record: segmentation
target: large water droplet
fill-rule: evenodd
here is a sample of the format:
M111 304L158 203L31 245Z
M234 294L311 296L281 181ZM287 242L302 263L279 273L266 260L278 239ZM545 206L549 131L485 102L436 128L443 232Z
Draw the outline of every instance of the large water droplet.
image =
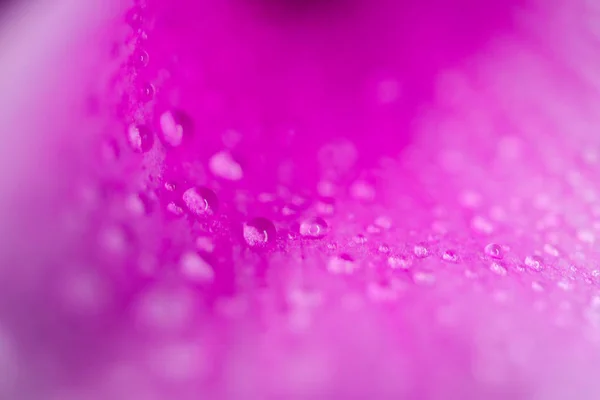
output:
M209 161L209 167L212 173L216 176L226 180L235 181L240 181L243 177L243 170L241 166L236 162L228 152L222 151L212 156Z
M163 139L169 146L176 147L181 145L184 139L184 135L189 133L185 131L190 129L189 123L187 123L185 115L179 111L165 111L160 117L160 121L159 121L163 137Z
M319 217L314 217L303 220L300 224L299 228L299 232L303 237L313 239L320 239L324 237L328 232L329 228L325 220Z
M495 243L489 243L485 248L484 250L487 255L492 258L497 259L502 259L503 257L503 251L501 246Z
M273 243L276 237L276 229L273 223L268 219L262 217L258 217L249 221L243 225L243 236L246 242L250 247L257 248L263 248Z
M149 151L152 147L153 143L153 135L149 128L145 126L141 125L130 125L127 132L129 142L133 150L141 153Z
M218 203L217 196L211 189L204 187L193 187L188 189L183 193L182 197L189 211L196 216L208 216L213 215L217 212Z

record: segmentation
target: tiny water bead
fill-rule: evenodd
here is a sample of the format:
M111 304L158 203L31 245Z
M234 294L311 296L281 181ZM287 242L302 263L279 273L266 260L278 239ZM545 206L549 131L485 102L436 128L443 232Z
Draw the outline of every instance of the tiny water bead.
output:
M140 91L140 96L143 101L149 101L153 99L156 91L155 86L150 83L144 84Z
M527 267L536 271L541 271L543 268L543 264L542 260L539 256L533 255L531 256L526 256L524 262Z
M366 236L362 234L359 234L353 237L353 242L360 245L366 244L368 240Z
M503 250L501 246L495 243L488 243L490 244L486 245L484 250L487 255L492 258L497 259L502 259L504 255L503 254Z
M191 213L197 216L210 216L216 213L218 205L218 200L216 194L211 189L202 186L198 187L193 187L188 189L183 193L182 198L188 209Z
M412 263L410 259L404 256L398 255L389 256L387 261L389 266L393 269L408 269L411 265Z
M152 148L154 140L153 135L149 128L145 126L132 124L128 128L127 133L127 137L131 147L135 151L141 153L147 152Z
M493 262L490 266L490 270L498 275L502 276L506 276L507 275L507 271L505 267L499 264L500 263Z
M421 258L425 258L429 256L429 250L423 245L415 245L413 248L413 252L416 257Z
M383 254L387 254L391 251L389 246L386 244L380 244L378 248L378 251Z
M209 167L212 173L216 176L223 179L233 181L240 181L243 177L243 171L242 167L238 164L228 152L223 151L213 155L209 161Z
M303 237L313 239L320 239L326 236L329 230L329 228L326 222L323 218L317 217L313 217L304 220L300 223L299 228L299 232Z
M556 247L549 243L546 243L544 246L543 250L548 254L554 257L558 257L560 254L559 250Z
M458 257L457 253L453 250L447 250L443 253L442 258L443 260L451 263L455 263L458 262Z
M135 67L139 68L143 68L147 66L149 62L149 57L148 53L144 50L139 50L135 52L134 52L132 56L132 63Z
M243 235L244 239L249 246L253 248L262 248L266 247L274 242L276 237L276 229L274 224L268 218L258 217L246 222L243 226Z
M169 202L166 207L167 211L168 211L173 215L179 217L183 215L184 214L184 210L183 209L181 206L174 202Z

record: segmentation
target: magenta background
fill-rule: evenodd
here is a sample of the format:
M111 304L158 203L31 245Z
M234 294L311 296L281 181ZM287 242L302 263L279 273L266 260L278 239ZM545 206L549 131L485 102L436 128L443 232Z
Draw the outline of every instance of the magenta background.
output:
M331 1L296 10L265 1L148 1L146 6L66 1L55 7L20 9L5 17L0 44L0 123L5 134L1 157L0 236L0 393L7 399L138 399L186 398L315 399L330 398L433 399L596 399L600 303L598 293L598 113L597 6L580 2L521 3L460 1ZM210 187L218 197L218 213L207 218L175 217L166 210L171 201L181 206L181 193L193 184ZM265 249L249 249L241 226L258 215L271 219L278 231L277 240ZM174 149L162 144L158 122L161 112L174 108L184 113L184 144ZM214 280L194 283L178 269L183 253L196 251L214 271ZM333 204L334 214L324 216L330 232L321 240L294 237L297 224L323 212L323 203ZM209 157L226 149L244 170L241 181L222 180L210 167ZM129 123L143 124L155 133L152 150L138 155L126 142ZM383 105L378 97L378 84L390 80L398 81L398 98ZM141 192L146 202L141 215L132 213L127 200ZM490 256L485 249L490 242L503 246L501 259ZM197 237L210 237L215 250L198 249ZM177 184L173 193L165 189L166 180ZM540 268L531 267L531 256L540 260ZM371 189L357 193L357 181ZM232 142L230 131L239 132L239 141ZM393 269L400 259L409 267ZM324 181L332 186L324 196Z

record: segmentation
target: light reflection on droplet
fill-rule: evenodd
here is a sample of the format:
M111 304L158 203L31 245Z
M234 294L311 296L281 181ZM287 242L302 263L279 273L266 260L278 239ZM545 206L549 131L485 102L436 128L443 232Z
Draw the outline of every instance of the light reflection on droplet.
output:
M188 209L191 213L197 216L207 216L214 215L217 209L217 204L218 202L216 194L211 190L205 187L193 187L184 191L182 198Z
M306 238L316 239L320 239L326 236L328 232L329 228L326 222L322 218L318 217L314 217L303 220L300 224L299 229L299 234Z
M274 242L276 238L276 229L273 223L268 219L262 217L258 217L249 221L243 225L243 235L244 239L249 246L255 248L262 248L266 247Z
M487 255L492 258L497 259L501 259L504 257L503 250L501 246L495 243L489 243L485 248L484 250Z

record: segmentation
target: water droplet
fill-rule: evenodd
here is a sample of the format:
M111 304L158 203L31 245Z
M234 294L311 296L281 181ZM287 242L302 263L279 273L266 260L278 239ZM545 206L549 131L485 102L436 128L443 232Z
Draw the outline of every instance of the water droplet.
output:
M471 225L472 229L479 233L488 235L494 232L494 227L492 223L488 220L482 216L475 216L471 221Z
M111 254L116 255L122 255L126 253L130 247L132 238L124 227L118 226L111 226L101 231L99 239L100 243L104 250Z
M595 236L593 232L588 230L581 230L577 232L577 236L580 241L589 244L591 244L595 242Z
M470 190L465 190L460 194L459 199L460 204L466 208L474 209L479 207L482 202L482 196L477 192Z
M243 177L243 172L242 168L232 157L228 152L222 151L212 156L209 161L209 167L212 173L216 176L226 180L235 181L240 181Z
M212 267L198 254L192 251L187 251L182 254L180 260L180 267L184 276L191 280L202 283L211 282L214 278L214 272Z
M435 283L435 277L432 273L428 272L420 271L418 271L413 274L413 279L415 283L422 284L431 285Z
M448 262L455 263L458 261L458 256L455 251L451 250L448 250L443 253L442 258L443 260Z
M326 200L320 200L320 201L316 203L316 212L323 216L331 216L333 215L335 211L334 202L331 198Z
M151 83L147 83L142 87L140 93L142 101L143 100L148 101L152 100L155 94L155 87Z
M410 259L404 256L394 255L389 257L387 261L389 266L393 269L407 269L410 267L412 263Z
M354 198L358 200L367 201L373 201L375 197L376 193L374 187L365 181L359 180L353 183L350 188L350 195Z
M132 61L134 66L139 68L143 68L147 66L149 62L149 57L148 53L144 50L135 51L132 57Z
M391 228L392 224L392 223L391 219L385 216L378 216L375 221L375 225L385 230L389 230Z
M139 323L145 328L149 328L153 331L179 331L185 327L189 322L197 306L191 293L186 291L161 288L154 288L142 295L135 309Z
M192 187L185 191L182 196L184 202L190 212L197 216L208 216L213 215L217 212L218 203L217 196L211 189L204 187Z
M413 252L417 258L425 258L429 256L429 250L423 245L415 245L413 248Z
M126 207L130 213L137 216L141 216L149 214L151 211L151 204L150 199L146 195L142 193L134 194L127 197L126 202Z
M533 291L538 292L542 292L544 289L542 285L538 282L534 281L531 283L531 287Z
M179 205L174 202L169 202L166 207L167 211L168 211L173 215L178 217L183 215L184 213L183 208Z
M368 240L366 236L362 234L359 234L353 237L354 244L355 243L361 245L365 244Z
M349 274L353 273L356 267L352 257L346 254L341 254L341 255L330 258L327 265L328 270L332 273L339 274Z
M526 266L536 271L541 271L543 268L543 263L542 259L538 256L532 255L534 256L526 256L524 262Z
M554 257L558 257L560 254L557 248L552 245L553 244L547 243L544 246L544 251L548 254Z
M490 270L498 275L502 276L506 276L507 275L507 271L506 268L499 264L495 262L493 262L490 266Z
M573 284L572 283L565 280L560 280L562 281L557 282L557 287L565 291L569 291L573 288Z
M487 255L492 258L497 259L502 259L504 255L503 256L503 251L501 246L495 243L488 243L490 244L486 245L484 250Z
M274 242L276 237L276 229L273 223L268 219L261 217L257 217L244 224L243 229L243 236L246 242L250 247L257 248L263 248Z
M184 135L189 134L188 132L191 128L187 117L181 111L165 111L160 117L159 123L161 128L163 139L169 146L176 147L181 145L184 139Z
M367 233L374 235L380 234L382 231L382 229L375 225L371 224L369 225L368 225L366 229Z
M306 238L317 239L321 239L327 234L329 229L327 224L325 220L319 217L315 217L306 219L301 222L299 228L299 232L302 236Z
M386 244L380 244L379 248L378 246L378 251L383 254L388 254L390 251L390 247Z
M352 142L345 140L340 140L325 145L318 151L318 159L322 169L327 171L331 171L337 174L342 174L350 170L356 162L358 157L358 152L355 146Z
M141 153L148 152L152 148L154 140L152 132L146 126L140 125L130 125L127 132L128 138L130 145L134 151Z
M286 205L281 209L281 213L282 215L287 217L296 215L298 213L297 210Z

